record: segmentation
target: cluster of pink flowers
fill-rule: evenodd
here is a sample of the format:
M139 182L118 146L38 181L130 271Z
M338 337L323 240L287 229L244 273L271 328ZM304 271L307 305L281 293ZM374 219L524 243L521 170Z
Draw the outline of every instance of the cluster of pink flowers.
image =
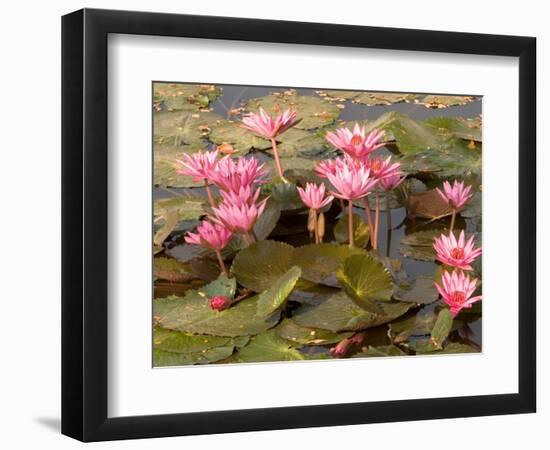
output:
M259 201L260 191L259 184L265 182L266 171L264 165L259 163L258 159L241 157L234 160L229 155L220 159L217 150L216 151L198 152L192 155L185 155L185 159L179 162L182 166L180 173L191 176L196 180L204 180L208 193L213 215L208 219L201 222L194 232L188 232L185 238L186 242L190 244L200 245L215 252L222 271L227 274L221 252L228 244L233 234L237 233L242 235L249 243L253 238L253 227L265 208L267 198ZM209 189L209 184L213 184L220 190L221 200L218 204Z
M480 300L481 296L472 296L477 287L478 278L471 279L469 274L464 272L473 270L471 263L482 254L482 248L475 248L473 235L466 239L464 230L461 231L457 240L453 232L456 211L464 206L473 196L470 186L465 186L463 181L455 180L452 185L446 180L443 184L443 191L437 189L438 193L452 209L452 216L449 234L442 234L434 240L434 248L436 252L436 259L445 265L453 268L452 272L444 271L441 280L441 284L434 283L443 300L449 307L454 318L463 308L471 308L472 304Z

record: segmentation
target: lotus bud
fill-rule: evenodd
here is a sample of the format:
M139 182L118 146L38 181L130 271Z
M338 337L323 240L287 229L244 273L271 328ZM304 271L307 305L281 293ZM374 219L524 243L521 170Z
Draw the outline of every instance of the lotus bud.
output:
M210 298L210 305L213 310L221 311L226 309L231 305L231 301L227 296L219 295L218 296L214 296Z
M307 228L310 234L310 236L313 236L313 234L315 231L315 219L316 211L310 208L308 218Z
M322 242L325 232L325 220L324 213L320 213L318 217L318 234L320 242Z

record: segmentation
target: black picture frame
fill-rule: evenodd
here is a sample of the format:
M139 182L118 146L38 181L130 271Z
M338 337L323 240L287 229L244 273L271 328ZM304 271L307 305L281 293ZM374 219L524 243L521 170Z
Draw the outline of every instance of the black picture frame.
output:
M233 18L84 9L62 17L62 433L83 441L92 441L342 425L536 412L536 38L528 37L447 32ZM494 395L322 405L111 418L107 416L108 383L107 376L107 271L108 265L107 232L107 36L111 33L351 47L490 55L519 57L519 293L519 380L518 393Z

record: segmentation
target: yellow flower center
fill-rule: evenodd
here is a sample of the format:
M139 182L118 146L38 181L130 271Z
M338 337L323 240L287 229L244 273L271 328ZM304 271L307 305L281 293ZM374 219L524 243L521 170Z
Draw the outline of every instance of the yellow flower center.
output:
M362 144L363 140L362 136L358 135L353 135L353 136L351 140L351 144L356 146Z

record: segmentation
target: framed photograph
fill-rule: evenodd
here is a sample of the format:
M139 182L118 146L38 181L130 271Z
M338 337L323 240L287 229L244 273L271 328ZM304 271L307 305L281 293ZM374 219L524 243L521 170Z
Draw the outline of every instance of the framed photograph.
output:
M63 184L62 433L83 441L92 441L536 412L536 402L536 240L535 155L536 117L535 38L323 24L85 9L62 17Z

